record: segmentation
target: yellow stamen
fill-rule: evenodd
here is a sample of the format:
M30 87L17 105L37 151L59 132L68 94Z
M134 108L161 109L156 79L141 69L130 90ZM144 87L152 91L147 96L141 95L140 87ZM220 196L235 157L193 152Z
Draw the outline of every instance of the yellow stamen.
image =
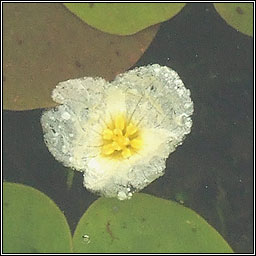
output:
M115 120L115 127L118 129L123 130L125 126L125 120L123 116L121 115L119 115Z
M123 135L121 130L119 129L114 129L113 131L115 135L120 136L122 136Z
M127 158L131 156L132 154L130 149L126 148L125 147L122 151L122 153L121 153L124 158Z
M103 134L103 139L107 140L111 140L113 136L113 134L112 130L108 129L106 129L104 130L102 136Z
M140 139L133 139L131 142L131 146L136 149L140 149L142 145L142 140Z
M123 144L126 146L130 144L130 139L126 137L123 137Z
M122 150L122 148L119 143L118 144L115 140L112 144L113 148L118 151Z
M104 145L102 148L102 153L106 155L111 155L115 150L115 149L112 144L106 144L108 145Z
M112 157L115 159L124 159L128 158L138 151L142 146L142 141L140 137L139 138L140 133L137 127L131 122L127 125L127 121L124 115L119 115L115 117L117 118L113 118L112 122L108 124L108 128L103 130L102 135L103 142L102 151L103 156Z
M124 135L129 136L130 136L136 133L137 131L137 127L130 123L127 127L126 130L126 134Z
M122 136L123 137L118 137L116 140L118 144L122 147L123 147L129 144L130 142L131 141L127 138Z

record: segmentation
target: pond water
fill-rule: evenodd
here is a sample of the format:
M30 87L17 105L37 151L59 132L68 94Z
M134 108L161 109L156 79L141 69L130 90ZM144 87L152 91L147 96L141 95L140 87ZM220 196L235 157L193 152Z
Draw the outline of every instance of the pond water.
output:
M178 16L162 24L156 36L147 50L134 67L155 63L168 66L178 72L186 87L190 89L194 105L193 123L192 130L183 143L176 151L169 156L165 175L155 181L142 191L166 199L175 200L194 210L204 218L223 235L235 252L246 253L253 253L253 39L238 32L229 26L219 17L211 4L197 4L193 3L186 6ZM16 182L29 185L43 192L53 199L64 213L73 232L83 212L99 197L87 191L82 185L83 179L81 173L75 172L72 186L69 190L66 183L67 177L67 170L52 157L44 143L40 119L43 109L27 111L3 111L3 175L4 181Z

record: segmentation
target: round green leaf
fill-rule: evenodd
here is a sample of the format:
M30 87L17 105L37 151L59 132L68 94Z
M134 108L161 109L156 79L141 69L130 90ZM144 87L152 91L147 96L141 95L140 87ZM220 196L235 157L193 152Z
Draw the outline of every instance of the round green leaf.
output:
M105 33L95 29L81 21L60 3L3 3L3 49L3 105L4 109L13 110L27 110L39 108L46 108L56 106L56 103L52 101L51 96L52 91L59 82L74 78L88 76L92 77L99 76L109 80L115 79L116 75L122 73L134 65L143 54L150 44L158 30L159 25L153 26L140 32L135 35L122 37Z
M215 8L217 11L226 22L231 26L241 32L247 35L252 36L253 36L253 3L214 3Z
M191 210L174 202L162 199L145 194L140 193L134 195L130 200L124 201L120 201L116 199L101 198L94 202L85 213L80 220L74 234L73 240L74 252L81 253L159 253L231 253L232 250L220 234L201 217Z
M34 188L19 184L4 182L3 189L3 253L64 253L71 252L72 244L72 240L69 227L65 217L63 214L52 200L42 193Z
M80 18L85 22L90 25L104 32L121 35L130 35L135 33L145 28L158 23L168 20L174 16L184 7L185 3L63 3L69 10Z

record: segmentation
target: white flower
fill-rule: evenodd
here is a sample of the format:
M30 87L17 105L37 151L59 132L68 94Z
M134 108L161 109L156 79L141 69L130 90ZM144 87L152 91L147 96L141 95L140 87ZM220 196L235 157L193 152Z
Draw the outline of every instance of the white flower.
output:
M41 119L46 145L55 158L66 166L84 172L84 186L89 190L108 197L117 197L122 200L131 197L134 192L142 189L164 173L166 159L170 153L174 151L177 146L182 144L185 135L191 132L192 121L190 117L193 112L193 103L190 97L190 91L186 88L176 72L167 67L156 64L137 68L117 76L115 80L110 83L101 78L86 77L78 79L74 79L59 83L52 93L53 100L62 105L44 112Z

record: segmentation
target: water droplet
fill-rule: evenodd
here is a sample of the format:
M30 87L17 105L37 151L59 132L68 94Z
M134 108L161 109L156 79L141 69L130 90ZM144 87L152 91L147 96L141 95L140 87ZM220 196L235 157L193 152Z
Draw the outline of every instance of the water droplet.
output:
M60 116L65 120L66 120L70 119L71 115L67 112L65 112Z
M117 196L119 200L122 200L127 199L127 196L125 192L124 191L120 191L120 193L119 191Z
M90 243L90 239L89 235L85 234L82 236L84 242L88 244Z

